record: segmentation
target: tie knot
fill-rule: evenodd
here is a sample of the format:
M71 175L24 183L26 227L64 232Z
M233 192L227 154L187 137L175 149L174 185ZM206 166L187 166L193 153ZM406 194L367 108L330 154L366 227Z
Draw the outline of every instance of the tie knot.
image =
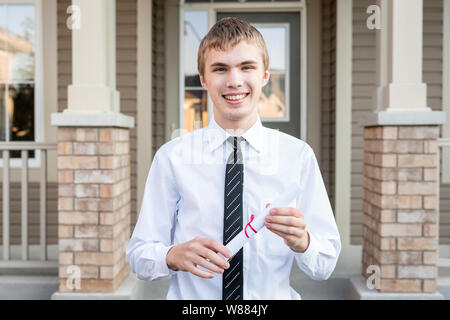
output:
M235 151L238 150L240 151L241 148L240 143L245 140L243 137L239 136L240 137L235 136L231 136L227 138L227 140L232 146Z
M241 148L240 144L240 142L246 140L242 137L231 136L227 138L227 141L231 144L233 148L233 152L230 155L228 159L227 163L233 164L234 163L243 163Z

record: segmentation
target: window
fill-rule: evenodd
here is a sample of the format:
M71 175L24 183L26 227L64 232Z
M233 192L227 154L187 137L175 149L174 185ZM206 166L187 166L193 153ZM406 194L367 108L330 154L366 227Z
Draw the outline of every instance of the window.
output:
M1 112L0 116L2 120L0 124L0 140L5 141L34 141L34 69L35 59L35 28L34 5L28 4L11 5L3 4L0 8L0 103Z
M37 14L37 2L31 1L24 1L16 2L0 0L0 141L6 142L21 141L38 141L39 137L37 116L40 105L39 100L42 85L39 80L37 63L40 57L38 38L39 32ZM20 158L20 151L11 151L10 158ZM29 157L34 158L36 153L30 150Z
M259 112L261 120L274 122L289 121L289 58L289 24L252 24L262 35L265 40L270 60L270 79L267 85L263 88L259 105Z
M184 11L184 59L183 63L184 83L185 88L184 93L184 129L190 132L196 129L207 126L208 122L207 99L207 94L201 85L197 67L197 52L201 41L208 31L208 15L207 11Z

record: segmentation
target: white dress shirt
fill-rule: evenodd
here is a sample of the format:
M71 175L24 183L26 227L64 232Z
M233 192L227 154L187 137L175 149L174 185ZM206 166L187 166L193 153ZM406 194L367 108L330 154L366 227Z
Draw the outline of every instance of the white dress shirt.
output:
M222 299L222 275L216 273L213 279L205 279L187 272L170 270L166 263L166 256L170 246L189 241L198 236L216 239L223 243L224 190L226 161L233 148L226 140L230 135L212 119L207 127L178 137L164 144L155 154L146 183L140 214L126 252L132 271L142 280L154 280L172 276L167 299ZM255 124L242 135L245 139L241 144L244 162L243 211L244 226L249 222L252 214L256 216L261 213L266 204L272 202L292 184L297 183L302 191L295 201L285 205L298 208L304 215L307 230L310 235L310 245L304 253L295 253L284 242L282 238L264 227L245 244L243 273L244 279L244 299L301 299L300 295L290 287L289 278L294 258L299 268L314 280L324 280L329 278L335 267L341 248L340 237L320 171L313 151L305 142L276 130L263 127L259 118Z

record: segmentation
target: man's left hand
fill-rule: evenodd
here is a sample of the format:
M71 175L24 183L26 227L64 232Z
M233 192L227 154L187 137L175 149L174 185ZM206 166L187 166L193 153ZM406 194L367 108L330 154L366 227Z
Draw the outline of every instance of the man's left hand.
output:
M269 214L265 217L265 225L268 229L284 239L285 244L291 248L294 252L301 253L305 252L309 246L310 238L308 231L306 229L306 224L303 213L296 208L288 207L284 207L282 208L277 208L271 209Z

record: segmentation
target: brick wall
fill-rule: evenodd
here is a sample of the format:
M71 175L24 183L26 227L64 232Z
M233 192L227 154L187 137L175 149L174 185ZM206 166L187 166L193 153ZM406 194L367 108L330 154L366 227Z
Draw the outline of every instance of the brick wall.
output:
M437 232L438 174L437 139L439 131L437 127L401 126L403 127L371 127L364 130L363 208L363 254L362 273L367 277L371 275L366 272L368 265L378 265L381 271L381 292L436 292L438 236Z
M72 291L73 287L67 286L68 270L69 266L74 265L80 268L81 274L81 287L75 291L86 292L110 292L115 290L129 272L129 266L126 260L125 251L130 235L130 142L129 129L107 128L58 128L58 165L59 199L58 203L59 217L59 270L60 292Z

